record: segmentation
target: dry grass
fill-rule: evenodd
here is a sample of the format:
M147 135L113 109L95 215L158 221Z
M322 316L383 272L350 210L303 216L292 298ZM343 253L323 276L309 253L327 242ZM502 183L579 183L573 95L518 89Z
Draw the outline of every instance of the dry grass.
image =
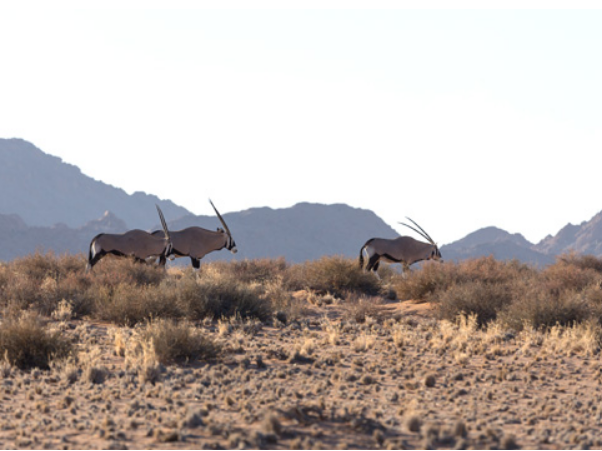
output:
M411 272L407 277L393 276L390 280L401 299L414 299L437 304L440 318L451 320L461 314L476 314L480 327L499 318L508 326L520 331L525 325L536 328L549 328L559 324L564 326L593 319L602 320L602 260L589 256L577 256L570 254L559 257L556 263L542 270L538 270L514 261L505 262L497 261L491 257L468 260L460 263L426 264L423 268Z
M0 354L6 362L21 369L34 368L48 369L52 361L66 359L73 351L72 342L62 337L60 332L56 331L52 332L48 330L44 320L34 314L24 312L16 316L10 315L4 318L0 326Z
M158 319L151 321L140 328L137 332L138 339L143 347L147 346L154 354L156 361L163 364L169 364L177 362L184 362L188 363L214 359L220 354L221 348L213 339L209 338L188 321L177 322L167 319Z
M544 270L487 258L457 263L427 264L403 278L388 268L381 271L382 282L369 274L358 273L355 260L334 257L292 266L280 259L204 265L198 278L190 269L159 270L125 260L104 259L90 275L83 275L84 258L38 254L0 267L0 393L5 399L0 408L0 446L10 448L290 448L396 449L505 448L599 448L599 407L602 403L601 328L602 309L601 260L591 257L565 256ZM389 299L394 292L412 302Z

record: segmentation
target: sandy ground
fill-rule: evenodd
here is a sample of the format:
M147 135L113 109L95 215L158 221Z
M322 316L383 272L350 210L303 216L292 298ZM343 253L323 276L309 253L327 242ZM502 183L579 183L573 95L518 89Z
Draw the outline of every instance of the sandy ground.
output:
M0 374L0 448L218 449L223 448L329 449L498 448L602 448L602 402L600 357L583 345L566 350L559 337L547 338L540 334L511 334L501 331L479 332L468 324L456 326L433 319L433 306L411 302L388 302L350 306L329 301L307 303L303 322L267 327L250 321L227 324L206 323L198 325L226 348L216 362L167 366L155 383L145 382L120 354L116 336L128 337L128 333L108 324L81 321L58 322L53 325L75 338L87 359L87 368L65 365L46 371L35 370L24 372L4 365Z

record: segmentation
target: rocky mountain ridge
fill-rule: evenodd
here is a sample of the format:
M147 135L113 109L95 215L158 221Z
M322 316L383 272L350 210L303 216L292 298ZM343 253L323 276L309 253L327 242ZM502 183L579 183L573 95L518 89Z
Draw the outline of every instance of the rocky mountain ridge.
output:
M101 217L104 212L109 210L122 220L131 228L143 228L157 219L154 204L158 204L168 217L180 217L191 212L167 200L162 200L155 196L139 192L129 195L123 190L93 179L84 174L75 166L64 162L59 158L47 154L30 143L21 139L0 139L0 214L17 214L28 226L49 227L61 223L72 228L82 227L91 219Z
M45 153L22 139L0 139L0 260L9 260L38 251L87 253L90 240L99 233L119 233L131 228L146 229L151 223L160 229L153 204L158 203L168 219L169 227L175 230L194 225L214 230L221 225L214 216L196 216L170 201L142 193L129 195L122 190L92 179L75 167ZM395 238L398 234L373 212L340 204L329 205L301 203L289 208L273 209L268 206L224 214L240 250L236 258L284 257L292 263L334 254L357 257L361 246L371 237ZM478 230L455 242L441 247L444 260L455 260L491 255L499 259L515 259L540 266L552 263L557 255L571 251L602 256L602 211L579 225L568 224L555 235L550 235L537 244L531 243L519 234L511 234L494 226ZM207 260L233 258L226 251L208 255Z

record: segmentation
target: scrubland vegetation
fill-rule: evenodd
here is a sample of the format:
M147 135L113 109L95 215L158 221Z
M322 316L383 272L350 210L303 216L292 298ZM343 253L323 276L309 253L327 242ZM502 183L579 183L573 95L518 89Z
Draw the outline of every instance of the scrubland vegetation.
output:
M602 333L602 260L590 256L562 255L555 264L542 269L484 258L457 263L428 263L404 276L390 267L381 268L380 279L359 270L357 261L335 256L292 266L281 259L204 264L198 276L189 268L160 268L107 257L86 275L84 257L36 254L0 266L0 446L12 448L391 448L565 448L602 447L602 365L599 358Z

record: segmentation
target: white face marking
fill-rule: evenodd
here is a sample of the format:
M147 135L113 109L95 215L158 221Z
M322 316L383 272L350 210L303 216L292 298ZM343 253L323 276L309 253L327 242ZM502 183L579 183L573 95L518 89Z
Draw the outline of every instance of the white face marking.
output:
M235 247L234 247L231 249L231 253L234 254L238 253L237 252L237 248Z

